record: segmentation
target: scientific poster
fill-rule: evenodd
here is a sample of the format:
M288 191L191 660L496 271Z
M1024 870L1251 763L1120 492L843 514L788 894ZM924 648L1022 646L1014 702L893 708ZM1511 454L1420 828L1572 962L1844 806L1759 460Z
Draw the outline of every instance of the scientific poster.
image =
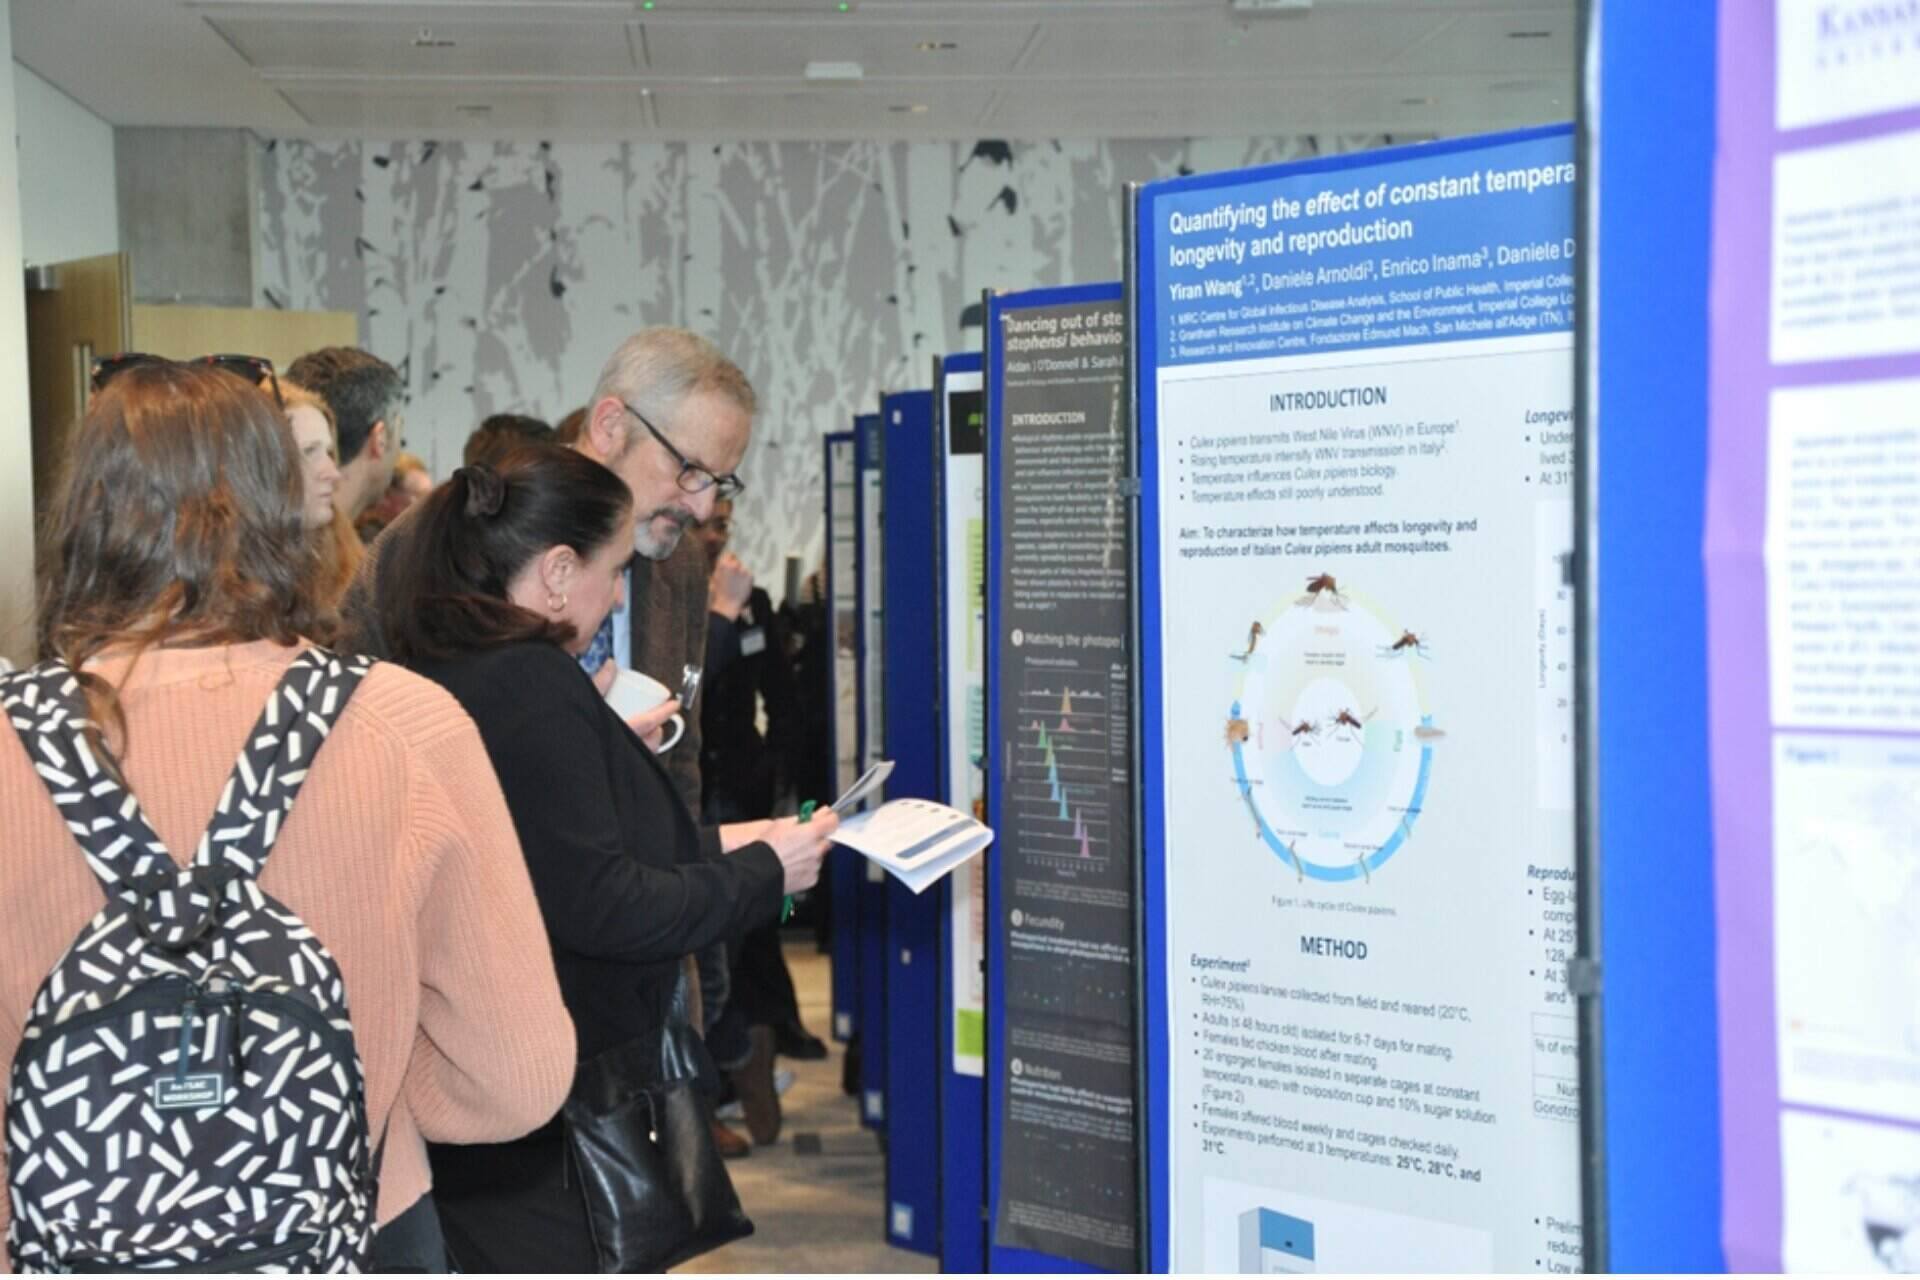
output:
M1137 1149L1134 1109L1134 876L1132 827L1130 514L1122 486L1129 468L1125 312L1116 285L1104 300L1021 305L1017 294L992 306L996 393L992 439L996 498L996 782L999 968L1006 1030L1000 1045L1000 1150L995 1242L1124 1272L1137 1269Z
M863 772L885 758L885 647L883 643L883 611L885 541L883 535L883 454L886 428L878 413L856 418L859 461L857 489L861 681L861 749L859 769ZM875 882L884 881L884 873L870 865L867 878Z
M828 583L833 644L833 699L836 794L845 791L859 775L858 707L859 697L857 546L855 500L856 467L855 442L851 432L829 437L827 447L830 518Z
M1159 664L1164 838L1171 1265L1186 1270L1576 1271L1581 1264L1578 1039L1566 967L1575 945L1571 595L1574 163L1565 127L1148 186L1139 204L1141 336L1154 364L1143 438L1155 449Z
M1722 9L1713 249L1707 566L1711 727L1721 1021L1724 1242L1731 1270L1913 1270L1920 1267L1920 7L1849 0L1781 0Z
M831 720L836 795L845 791L859 775L859 606L856 489L857 469L856 435L851 431L826 436L827 511L828 519L827 578L828 616L833 648L829 671ZM844 1043L855 1034L859 1010L858 927L859 891L866 860L850 849L834 846L823 874L834 921L832 979L832 1035Z
M985 822L984 785L985 710L983 380L979 369L946 372L943 378L944 539L946 646L946 792L949 804ZM980 861L971 861L950 874L950 960L954 994L953 1025L950 1030L954 1071L979 1078L984 1072L985 1030L984 928L985 875Z

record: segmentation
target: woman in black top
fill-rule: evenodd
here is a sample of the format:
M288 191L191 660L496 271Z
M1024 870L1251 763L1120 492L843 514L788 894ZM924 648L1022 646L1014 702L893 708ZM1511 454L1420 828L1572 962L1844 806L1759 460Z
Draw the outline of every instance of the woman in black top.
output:
M605 702L576 659L618 599L635 523L631 494L618 476L580 453L555 446L527 446L491 466L465 467L428 497L387 554L392 564L380 580L382 622L395 658L446 687L475 721L494 765L526 856L582 1061L659 1029L674 991L683 955L777 919L783 896L812 886L835 822L825 813L804 826L793 820L698 828L654 754ZM596 1265L581 1194L567 1179L560 1121L515 1143L434 1149L435 1192L455 1263L466 1271L592 1271Z

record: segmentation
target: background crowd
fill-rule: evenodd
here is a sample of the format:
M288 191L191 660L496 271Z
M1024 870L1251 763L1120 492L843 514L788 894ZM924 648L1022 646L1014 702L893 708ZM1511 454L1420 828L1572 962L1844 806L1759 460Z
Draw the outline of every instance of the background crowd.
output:
M583 406L558 424L504 413L476 425L459 469L439 485L405 448L404 383L394 367L358 348L316 350L281 371L244 356L181 362L131 355L97 362L93 393L42 539L38 656L74 671L98 745L182 868L267 698L309 646L376 659L314 759L258 884L305 923L339 963L364 1081L379 1198L370 1266L471 1271L605 1271L698 1245L663 1238L645 1189L596 1181L585 1095L696 1030L699 1141L731 1157L780 1135L778 1056L824 1058L827 1049L802 1023L778 928L817 878L837 820L829 810L793 817L801 798L825 799L824 612L816 577L779 607L726 547L758 401L739 367L699 335L651 327L617 347ZM18 735L0 730L0 809L10 892L0 896L0 1054L20 1051L42 981L100 906L102 892ZM695 707L670 696L624 718L605 697L624 672L643 672L673 690L692 667L703 671ZM91 1239L75 1226L61 1244L85 1263ZM751 1139L714 1116L737 1103ZM240 1255L252 1238L229 1222Z

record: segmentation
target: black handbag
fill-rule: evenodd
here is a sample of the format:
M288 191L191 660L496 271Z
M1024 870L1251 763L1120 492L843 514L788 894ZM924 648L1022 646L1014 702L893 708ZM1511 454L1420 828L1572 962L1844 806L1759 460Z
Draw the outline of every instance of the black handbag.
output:
M658 1272L753 1233L753 1224L745 1215L712 1137L710 1100L717 1077L703 1042L690 1023L687 980L679 977L663 1028L581 1063L563 1112L569 1162L581 1185L601 1273Z

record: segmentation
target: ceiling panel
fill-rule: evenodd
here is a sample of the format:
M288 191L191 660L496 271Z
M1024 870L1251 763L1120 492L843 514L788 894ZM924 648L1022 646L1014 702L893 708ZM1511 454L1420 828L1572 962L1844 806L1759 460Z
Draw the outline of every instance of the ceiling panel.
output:
M639 89L623 85L584 89L579 85L549 84L453 93L401 88L303 86L287 90L288 99L319 130L383 136L560 136L601 137L648 133L647 102Z
M1328 113L1338 121L1362 122L1358 127L1373 129L1388 126L1390 130L1450 135L1558 122L1571 116L1565 105L1565 89L1545 81L1529 81L1521 91L1493 92L1485 82L1456 77L1438 78L1409 77L1395 80L1354 83L1335 89L1329 96Z
M657 92L653 99L661 132L673 136L772 137L871 137L881 133L907 137L942 136L977 136L991 99L991 90L979 87L939 87L908 94L881 91L868 87L846 86L837 91L775 89L749 92L688 86ZM926 106L925 112L894 109Z
M1571 13L1538 12L1470 14L1455 16L1430 38L1394 58L1391 63L1459 73L1490 72L1508 75L1523 72L1565 73L1570 79L1576 52L1576 23Z
M1574 0L1317 0L1307 15L1236 18L1225 0L854 0L844 16L834 0L654 0L509 0L10 0L16 57L112 123L252 128L268 135L452 136L818 138L1242 136L1288 132L1458 132L1569 116L1574 78ZM865 74L858 82L806 81L807 62L859 62Z
M251 63L267 72L298 70L384 75L519 75L537 77L630 75L637 67L629 49L628 28L619 20L519 20L459 18L354 20L337 17L299 18L259 14L211 17L207 21Z
M1005 21L989 24L849 22L824 15L809 21L768 21L749 24L713 22L646 22L640 25L650 71L668 75L800 77L809 62L849 61L861 64L867 76L940 77L1010 74L1037 27L1030 21Z
M1043 38L1023 68L1036 75L1079 74L1106 77L1129 74L1192 79L1213 75L1327 74L1344 71L1381 69L1390 57L1439 32L1452 19L1444 13L1423 11L1394 14L1390 22L1362 13L1318 8L1304 15L1235 20L1223 2L1209 13L1183 16L1057 18L1046 23Z

